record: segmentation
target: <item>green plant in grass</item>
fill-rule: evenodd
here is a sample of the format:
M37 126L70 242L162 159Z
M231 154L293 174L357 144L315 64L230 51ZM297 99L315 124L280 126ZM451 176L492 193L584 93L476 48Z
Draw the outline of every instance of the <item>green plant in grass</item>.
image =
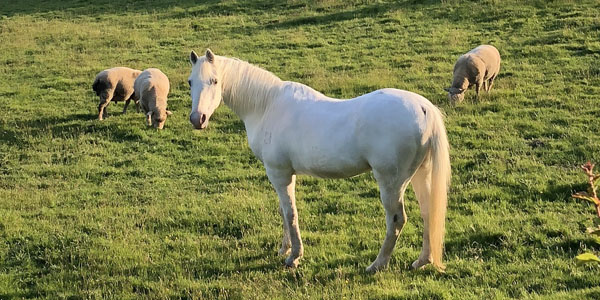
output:
M598 179L600 179L600 174L594 174L593 169L595 165L590 162L588 162L581 166L581 167L588 178L588 182L589 186L588 190L584 192L579 192L572 195L572 197L585 200L590 202L595 205L597 214L600 219L600 200L598 197L595 184ZM594 254L587 252L576 257L578 264L582 264L592 262L600 263L600 258ZM594 235L596 242L600 244L600 225L598 225L599 221L595 221L596 226L587 229L587 232L592 235Z

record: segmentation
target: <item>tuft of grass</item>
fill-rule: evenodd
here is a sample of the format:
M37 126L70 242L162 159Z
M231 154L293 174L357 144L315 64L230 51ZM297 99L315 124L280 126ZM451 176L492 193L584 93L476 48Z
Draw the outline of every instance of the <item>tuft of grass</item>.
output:
M577 167L581 161L600 161L600 131L598 99L600 92L600 4L596 1L334 1L154 1L19 1L5 2L0 10L0 213L0 298L322 298L393 299L570 298L599 298L600 270L593 266L578 268L572 258L582 249L598 252L598 245L581 230L593 222L584 204L569 198L573 191L583 189ZM362 271L376 256L386 228L375 182L370 173L341 181L299 177L297 193L306 256L297 270L285 269L277 252L282 228L276 198L261 166L248 148L243 123L226 107L218 108L207 131L193 131L187 120L190 104L186 80L190 70L188 55L191 50L202 51L209 46L216 54L242 58L288 80L302 82L332 97L351 98L386 86L422 93L445 112L454 174L450 191L446 243L447 273L407 270L420 251L422 225L413 193L406 196L409 223L402 233L388 270L371 276ZM173 113L162 132L146 128L141 113L120 114L122 103L109 105L110 117L101 123L94 119L98 99L90 89L94 77L101 70L118 65L138 68L159 67L171 80L169 106ZM483 43L495 44L503 57L502 68L493 90L476 101L471 90L461 106L449 106L443 88L450 84L453 65L459 55Z

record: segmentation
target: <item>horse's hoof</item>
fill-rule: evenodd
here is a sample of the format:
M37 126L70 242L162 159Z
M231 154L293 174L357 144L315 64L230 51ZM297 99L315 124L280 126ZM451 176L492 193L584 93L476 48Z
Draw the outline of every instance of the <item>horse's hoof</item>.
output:
M293 258L292 256L288 256L290 257L286 258L285 263L286 267L291 268L297 268L297 267L299 263L299 258Z
M423 269L428 263L429 262L423 262L419 260L415 260L411 265L411 269L415 270L419 269Z
M289 254L291 252L291 248L290 247L286 247L286 248L283 247L278 250L278 254L281 256L285 256Z
M380 271L388 265L386 264L376 264L376 262L373 262L370 266L366 268L366 272L374 274L375 273L379 271Z

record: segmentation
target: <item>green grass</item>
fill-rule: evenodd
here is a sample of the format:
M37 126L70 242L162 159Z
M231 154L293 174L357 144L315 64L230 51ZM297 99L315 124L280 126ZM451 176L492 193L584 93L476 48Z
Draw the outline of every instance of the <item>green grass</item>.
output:
M600 298L600 269L596 266L576 267L573 257L586 250L600 252L600 248L584 232L594 219L592 207L570 198L571 192L586 188L578 166L588 160L600 162L600 4L596 1L308 1L136 1L44 1L20 0L0 5L0 298L115 298L206 298L259 299L278 298L379 299ZM283 258L276 255L282 229L275 195L260 164L248 148L243 123L224 106L212 117L209 130L193 131L187 118L190 106L186 80L190 70L188 59L190 50L202 51L209 46L217 54L241 58L262 67L287 80L300 81L332 97L349 98L383 87L395 87L423 94L446 113L453 173L449 202L446 245L447 273L407 270L420 251L422 227L415 197L410 191L406 199L409 221L401 236L388 269L373 276L362 271L374 259L383 239L385 226L376 183L370 173L345 180L324 180L301 176L296 189L306 255L297 271L283 268ZM95 120L97 98L90 89L95 73L112 66L159 67L171 80L169 106L173 113L162 132L146 128L142 114L120 114L123 103L109 105L110 117L102 122ZM453 64L459 55L485 42L497 46L504 60L493 91L477 102L471 90L460 107L449 106L443 88L450 85Z

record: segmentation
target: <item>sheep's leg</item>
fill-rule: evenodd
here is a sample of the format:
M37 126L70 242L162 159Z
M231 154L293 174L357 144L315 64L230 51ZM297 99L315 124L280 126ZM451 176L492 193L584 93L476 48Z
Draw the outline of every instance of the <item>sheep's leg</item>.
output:
M101 93L100 98L100 102L98 108L98 118L101 122L106 116L107 118L107 111L106 107L107 107L111 100L113 95L113 91L108 90L110 91L105 91Z
M493 85L493 83L496 77L496 75L492 76L489 80L488 88L487 92L489 92L491 89Z
M484 81L480 80L478 82L477 80L476 87L476 100L479 100L479 93L483 84L483 82Z
M125 102L123 110L123 112L121 113L125 114L127 110L127 108L131 100L132 99L127 99Z
M127 110L127 108L132 98L133 92L126 95L125 95L124 99L128 99L125 102L124 108L123 109L123 114L125 114Z

